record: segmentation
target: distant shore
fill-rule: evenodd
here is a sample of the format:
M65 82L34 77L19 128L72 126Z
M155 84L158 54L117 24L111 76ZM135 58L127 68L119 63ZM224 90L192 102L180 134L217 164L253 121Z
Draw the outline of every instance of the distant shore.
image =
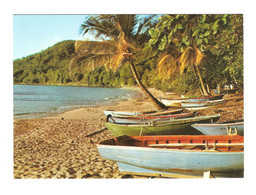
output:
M143 93L140 97L133 98L123 101L121 101L114 105L104 106L95 106L82 108L73 110L54 116L49 116L38 119L32 119L14 120L14 178L136 178L136 176L124 175L119 171L116 163L102 158L99 154L96 145L99 142L113 137L109 130L105 130L100 133L87 137L86 136L101 129L105 128L104 122L106 120L102 110L137 111L143 111L156 110ZM235 119L243 118L243 96L237 94L232 95L225 95L223 98L229 100L225 106L206 110L199 112L199 115L206 115L220 113L221 115L220 121L225 121ZM162 91L151 89L149 90L157 97L166 95ZM140 91L139 88L134 90ZM138 177L141 178L149 178L147 177Z

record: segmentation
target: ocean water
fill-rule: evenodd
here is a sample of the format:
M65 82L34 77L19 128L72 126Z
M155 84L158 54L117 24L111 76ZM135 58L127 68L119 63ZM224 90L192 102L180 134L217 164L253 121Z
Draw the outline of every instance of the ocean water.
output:
M137 93L130 89L116 88L97 88L83 87L61 86L46 86L24 85L13 85L13 113L15 119L22 118L36 118L44 116L58 114L70 110L83 107L90 106L108 105L131 97L134 97Z

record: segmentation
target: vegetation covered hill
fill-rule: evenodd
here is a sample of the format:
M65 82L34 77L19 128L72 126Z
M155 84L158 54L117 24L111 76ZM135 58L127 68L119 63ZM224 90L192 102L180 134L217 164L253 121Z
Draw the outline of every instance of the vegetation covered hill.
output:
M14 84L31 84L54 85L62 84L66 85L68 84L77 85L100 86L116 87L125 86L131 86L135 84L135 81L134 81L128 66L126 66L120 69L115 73L111 71L107 71L104 67L99 68L89 72L77 73L71 76L69 70L69 64L71 59L74 55L74 47L75 41L67 41L60 42L49 48L45 50L35 54L19 59L14 60L13 65L13 80Z

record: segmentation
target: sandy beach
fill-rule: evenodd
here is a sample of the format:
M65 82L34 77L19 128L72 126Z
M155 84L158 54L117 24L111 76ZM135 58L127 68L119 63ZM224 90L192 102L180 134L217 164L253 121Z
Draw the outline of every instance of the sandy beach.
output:
M27 178L31 179L50 178L115 178L137 178L137 176L125 175L119 172L117 163L103 159L99 154L97 149L96 144L103 140L114 137L107 129L97 134L87 137L86 136L92 133L100 130L104 128L105 117L102 110L137 111L145 111L156 110L148 99L142 94L138 97L129 99L110 106L99 106L82 108L66 112L55 116L51 116L38 119L24 119L14 120L14 178L19 179ZM225 106L199 111L198 115L207 115L219 113L221 117L219 121L225 121L235 119L239 119L244 117L244 101L242 96L238 94L226 94L223 98L229 100ZM158 90L149 89L156 97L166 97L164 93ZM138 177L141 178L149 178L147 177ZM174 98L178 96L173 95Z

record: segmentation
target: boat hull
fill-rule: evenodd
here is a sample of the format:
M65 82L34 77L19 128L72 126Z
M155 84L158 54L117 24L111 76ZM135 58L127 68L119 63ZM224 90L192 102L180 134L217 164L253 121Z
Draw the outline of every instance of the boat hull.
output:
M176 119L166 122L158 122L147 124L119 124L107 122L105 124L108 129L117 137L118 136L126 135L131 136L153 135L196 135L201 134L200 132L191 127L192 124L199 123L204 123L217 121L219 119L220 115L211 115L213 116L194 117L183 119Z
M225 94L219 94L221 95L213 96L209 96L197 98L190 98L176 99L160 98L159 98L161 102L167 106L180 106L181 103L193 103L205 101L218 100L222 99Z
M148 174L146 173L171 174L202 175L205 171L209 171L213 173L221 173L242 171L244 167L244 152L218 152L190 151L182 151L169 149L145 148L138 147L120 146L114 146L98 145L98 149L102 157L106 159L118 162L119 167L120 171L127 172L141 173Z
M220 92L220 94L224 93L225 94L235 94L237 90L238 89L221 89ZM214 91L213 89L214 93L219 94L218 89L214 89Z
M214 100L203 102L193 102L185 103L181 103L181 107L187 110L194 111L201 110L205 109L210 108L221 106L222 106L228 101L223 99L221 100Z
M239 135L243 136L244 134L244 122L240 122L236 123L232 123L214 124L195 124L191 126L196 129L205 135L227 135L230 133L236 133Z

